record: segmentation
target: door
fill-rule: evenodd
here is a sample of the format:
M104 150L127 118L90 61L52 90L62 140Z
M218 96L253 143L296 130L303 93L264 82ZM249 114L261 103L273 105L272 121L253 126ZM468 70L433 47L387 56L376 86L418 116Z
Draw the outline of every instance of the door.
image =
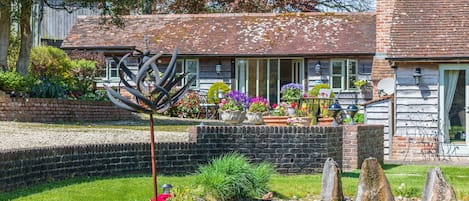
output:
M440 123L439 125L440 129L439 141L441 142L440 153L443 156L465 156L469 155L469 138L465 135L468 133L469 117L469 65L461 65L442 65L440 68L439 94L440 104L439 108L440 114Z
M245 93L251 97L260 96L268 99L269 103L278 103L280 100L280 90L283 85L294 82L299 83L304 85L304 68L303 59L295 59L263 58L256 58L254 59L237 59L236 64L236 81L237 90Z

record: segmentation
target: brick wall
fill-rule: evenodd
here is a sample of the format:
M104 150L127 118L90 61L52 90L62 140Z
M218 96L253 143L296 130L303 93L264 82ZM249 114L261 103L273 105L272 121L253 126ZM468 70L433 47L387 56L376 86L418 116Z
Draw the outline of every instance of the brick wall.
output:
M343 164L342 166L344 171L348 171L361 168L361 165L364 160L369 157L375 157L382 165L384 161L384 142L383 125L358 125L356 126L345 126L343 137Z
M109 102L97 101L86 101L76 100L54 99L32 98L11 98L0 95L0 121L17 121L40 122L52 122L65 121L69 122L76 121L86 121L90 122L95 121L101 121L122 120L132 118L132 113L118 108Z
M251 126L225 127L206 126L202 127L191 127L190 132L190 143L163 143L157 144L157 161L158 173L164 175L193 173L202 164L206 164L212 159L226 153L235 151L244 154L254 162L270 162L279 173L290 174L300 173L305 174L321 172L326 158L331 157L341 165L343 160L342 137L349 135L343 132L355 131L357 136L369 136L383 132L382 125L379 129L375 126L360 126L354 130L347 127L285 127ZM24 186L75 177L121 175L131 173L144 173L149 174L151 170L150 159L150 145L145 143L137 143L133 144L116 144L45 148L28 150L14 150L0 152L0 192L12 190ZM368 152L377 146L369 139L358 139L359 147L358 153ZM344 164L349 164L345 160Z
M404 161L411 161L432 160L437 160L439 156L438 151L438 141L437 136L430 136L426 137L416 136L394 136L393 139L392 150L392 154L391 159L396 159Z

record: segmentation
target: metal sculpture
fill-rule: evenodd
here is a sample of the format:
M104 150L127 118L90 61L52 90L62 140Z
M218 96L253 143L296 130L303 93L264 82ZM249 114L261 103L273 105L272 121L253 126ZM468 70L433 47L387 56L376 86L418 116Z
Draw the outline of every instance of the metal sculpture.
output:
M157 180L156 161L154 133L154 123L153 114L158 113L162 113L167 110L170 106L178 102L195 80L193 76L185 85L178 89L174 88L188 75L186 73L182 75L176 76L176 68L177 48L173 53L169 64L164 73L160 77L160 72L155 62L161 57L162 53L150 57L147 50L142 52L137 50L140 54L136 55L129 53L124 56L121 59L113 58L118 63L120 80L124 86L122 88L134 96L134 100L127 99L118 92L105 85L108 98L117 106L121 108L132 112L149 114L150 118L151 161L154 196L155 201L157 197ZM139 65L139 69L136 75L126 66L125 61L131 55L141 57Z

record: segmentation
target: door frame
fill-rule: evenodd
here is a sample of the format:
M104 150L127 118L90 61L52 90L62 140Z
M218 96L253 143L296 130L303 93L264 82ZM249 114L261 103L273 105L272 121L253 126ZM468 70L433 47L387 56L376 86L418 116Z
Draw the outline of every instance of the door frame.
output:
M439 133L438 137L439 145L439 152L440 156L469 156L469 137L467 136L469 129L469 83L469 64L440 64L439 69L439 83L438 87L439 93L439 120L438 127ZM445 90L444 81L444 72L447 70L466 70L465 77L465 103L466 117L465 121L466 123L465 127L466 139L466 144L457 144L445 143L444 126L444 119L445 115L444 108Z

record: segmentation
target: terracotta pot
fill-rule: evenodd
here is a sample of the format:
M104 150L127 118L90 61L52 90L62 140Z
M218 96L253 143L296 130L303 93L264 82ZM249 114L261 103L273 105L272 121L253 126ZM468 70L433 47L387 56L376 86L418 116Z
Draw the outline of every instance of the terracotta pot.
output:
M298 126L311 126L311 124L312 118L310 117L297 117L293 118L293 123Z
M325 117L327 118L319 118L318 121L318 125L321 126L332 126L333 124L333 118L329 117Z
M287 116L263 116L264 124L267 126L287 126L287 121L289 117Z

